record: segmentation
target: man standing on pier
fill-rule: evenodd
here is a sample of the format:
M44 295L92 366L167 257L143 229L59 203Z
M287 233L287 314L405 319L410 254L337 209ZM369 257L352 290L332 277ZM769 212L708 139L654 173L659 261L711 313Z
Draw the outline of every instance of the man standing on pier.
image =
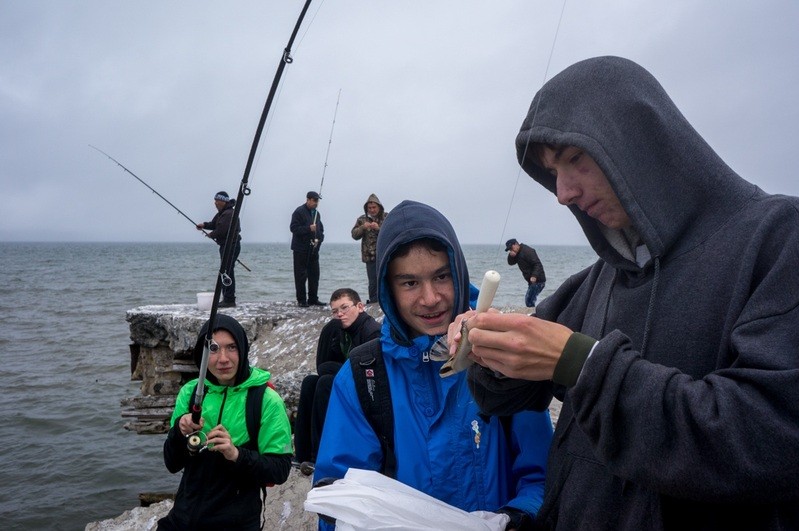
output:
M326 305L318 299L318 286L320 274L319 261L319 250L324 238L324 228L317 207L321 197L316 191L309 191L306 195L306 202L295 209L291 217L290 228L292 234L291 249L293 253L293 269L297 302L300 307L321 306Z
M543 266L535 250L531 247L525 244L520 243L515 239L509 239L506 243L505 251L509 253L507 259L509 265L518 265L526 282L528 283L528 287L525 297L525 305L529 308L534 308L536 305L537 297L545 287L546 278Z
M351 231L352 239L361 240L361 252L362 260L366 265L368 285L368 296L367 303L377 303L376 254L377 240L379 233L380 227L385 220L387 214L381 202L375 194L370 194L363 208L364 214L358 217L354 226Z
M234 267L240 253L241 247L240 225L237 221L236 227L231 230L230 228L233 217L236 200L229 197L225 191L220 191L214 197L214 202L217 212L210 222L203 222L196 225L197 230L211 230L206 236L213 239L219 246L220 259L224 260L225 245L230 235L231 244L235 245L228 264L221 263L221 271L226 273L230 280L228 286L223 282L222 290L223 300L219 303L219 307L235 307L236 303Z

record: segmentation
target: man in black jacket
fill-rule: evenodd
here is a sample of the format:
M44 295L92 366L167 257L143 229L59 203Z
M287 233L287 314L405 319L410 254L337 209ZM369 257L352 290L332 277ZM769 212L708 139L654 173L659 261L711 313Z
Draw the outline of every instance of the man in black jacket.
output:
M290 228L292 234L291 249L293 253L293 269L297 302L300 307L306 307L310 305L325 306L318 298L318 285L320 273L319 264L319 250L324 237L324 228L317 207L321 197L317 192L309 191L306 195L306 202L295 209L291 217Z
M381 326L372 316L365 312L365 308L357 292L349 288L337 289L332 295L330 302L332 318L323 328L318 341L316 365L318 373L306 376L302 383L295 427L295 463L302 463L301 469L307 476L312 473L321 436L328 404L335 376L347 358L351 349L372 339L379 338Z
M230 228L233 217L236 200L229 197L225 191L220 191L214 197L214 202L217 212L210 222L203 222L196 225L197 230L211 230L206 236L213 239L219 246L220 259L224 260L225 245L229 234L234 247L228 264L222 264L221 271L227 274L230 280L229 284L223 282L222 292L223 298L218 307L236 307L236 301L234 267L240 253L240 226L237 221L237 225L232 231Z
M545 287L546 278L543 266L535 250L531 247L524 244L520 243L515 239L509 239L506 243L505 251L509 253L507 259L509 265L518 265L526 282L528 283L528 289L526 293L525 300L526 306L532 308L536 306L537 297Z

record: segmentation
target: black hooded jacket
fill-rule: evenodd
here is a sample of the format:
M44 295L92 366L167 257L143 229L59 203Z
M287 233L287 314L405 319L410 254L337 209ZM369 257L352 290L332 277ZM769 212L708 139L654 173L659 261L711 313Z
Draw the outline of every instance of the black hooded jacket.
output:
M537 307L537 317L560 323L599 340L573 387L497 378L475 366L470 372L474 394L484 411L503 414L521 407L545 408L550 390L564 402L550 454L545 501L539 516L549 528L572 530L743 529L799 529L799 250L799 199L768 194L735 174L688 123L653 76L631 61L612 56L578 62L546 83L534 99L516 141L519 160L528 175L555 194L556 178L539 166L530 146L540 143L579 147L594 159L607 178L651 258L636 262L621 233L605 228L574 206L570 207L599 258L593 266L573 276Z
M270 376L268 372L248 366L248 342L245 331L237 321L228 315L217 314L214 331L226 329L233 337L239 350L239 363L233 385L222 387L210 371L206 374L206 391L203 402L204 433L220 422L226 427L239 451L239 457L235 462L227 460L222 454L208 450L193 454L188 451L186 438L179 430L179 418L189 411L189 397L196 387L196 379L185 384L178 395L170 429L164 444L164 460L167 468L171 473L183 472L173 508L168 515L159 521L158 529L259 530L262 505L260 496L263 485L284 483L289 476L291 450L290 428L283 401L273 389L266 388L264 395L258 441L250 441L246 425L245 404L249 388L266 383ZM195 363L200 366L208 325L207 321L199 334L194 351Z
M354 322L346 329L342 328L340 319L333 319L326 324L320 333L320 337L317 346L316 366L318 371L321 364L328 362L334 362L342 364L348 359L349 350L366 342L380 337L381 325L371 315L364 311L360 313Z
M225 245L233 218L234 212L235 200L230 200L224 208L216 213L210 222L203 222L203 228L211 231L207 237L212 238L221 248ZM236 229L232 231L234 237L234 241L240 240L240 223L237 221Z

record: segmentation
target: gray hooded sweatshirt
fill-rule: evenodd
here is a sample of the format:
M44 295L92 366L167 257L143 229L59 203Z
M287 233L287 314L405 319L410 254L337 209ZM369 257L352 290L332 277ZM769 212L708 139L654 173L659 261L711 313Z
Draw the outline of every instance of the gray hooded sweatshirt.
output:
M619 198L649 256L636 262L621 233L607 229L575 207L570 207L599 258L595 264L570 278L537 308L538 318L554 321L599 340L573 386L495 378L477 365L470 370L471 389L484 412L503 415L521 408L544 408L551 393L564 401L549 459L545 500L538 517L550 529L799 529L799 199L767 194L731 170L684 118L657 81L641 67L622 58L602 57L579 62L553 78L536 94L516 141L520 164L533 179L555 194L556 179L538 165L531 143L579 146L596 161Z

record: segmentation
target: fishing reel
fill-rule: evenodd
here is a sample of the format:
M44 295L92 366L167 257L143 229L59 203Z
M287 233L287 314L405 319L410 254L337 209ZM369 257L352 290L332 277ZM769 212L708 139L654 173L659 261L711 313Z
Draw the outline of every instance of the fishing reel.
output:
M203 451L207 448L207 436L201 431L197 431L192 433L187 436L187 447L189 454L194 455L198 454Z

